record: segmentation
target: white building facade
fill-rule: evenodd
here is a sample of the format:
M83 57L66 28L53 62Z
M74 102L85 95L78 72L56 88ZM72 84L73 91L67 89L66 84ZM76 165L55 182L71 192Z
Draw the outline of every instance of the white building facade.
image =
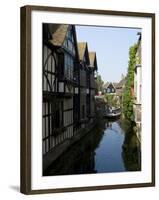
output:
M138 44L136 54L136 64L134 70L134 103L133 107L134 111L134 119L136 123L137 127L137 128L141 128L141 117L142 101L142 73L141 56L141 33L139 37Z

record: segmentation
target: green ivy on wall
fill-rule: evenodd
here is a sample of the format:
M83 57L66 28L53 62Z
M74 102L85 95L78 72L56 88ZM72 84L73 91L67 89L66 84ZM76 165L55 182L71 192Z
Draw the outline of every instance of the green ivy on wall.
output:
M133 115L133 100L132 89L134 85L134 67L136 63L136 56L137 44L135 44L129 48L129 57L128 66L128 70L127 74L125 87L123 95L123 113L125 118L129 120L133 120L134 116Z

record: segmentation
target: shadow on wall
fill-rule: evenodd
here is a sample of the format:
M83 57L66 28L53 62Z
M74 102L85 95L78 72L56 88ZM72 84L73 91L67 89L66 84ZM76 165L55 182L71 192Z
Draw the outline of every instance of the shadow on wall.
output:
M17 192L20 192L20 187L15 185L11 185L8 187Z

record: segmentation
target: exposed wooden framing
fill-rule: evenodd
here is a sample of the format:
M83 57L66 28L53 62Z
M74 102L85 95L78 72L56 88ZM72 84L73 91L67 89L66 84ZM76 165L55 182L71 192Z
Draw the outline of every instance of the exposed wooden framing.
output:
M48 103L49 107L53 104L51 103L57 104L57 102L62 102L63 107L61 113L62 111L62 125L63 129L59 130L59 134L54 136L54 138L51 137L55 134L51 133L50 123L50 119L52 116L52 114L42 116L46 118L45 120L45 124L48 123L49 130L44 129L46 130L44 131L49 131L49 137L48 134L45 140L43 137L43 141L48 140L49 140L49 149L52 148L51 143L52 138L54 140L54 142L53 147L61 143L64 139L69 138L73 135L69 127L73 126L73 94L70 90L70 94L66 89L68 86L68 84L73 86L74 82L72 81L73 79L73 73L72 76L72 80L68 81L70 80L65 79L65 70L64 68L67 63L65 63L65 55L69 55L70 57L69 58L74 60L74 56L68 51L66 47L62 46L56 47L47 42L46 41L47 49L48 47L51 51L52 52L47 52L47 56L48 56L45 62L44 71L44 76L47 76L47 75L51 76L51 85L48 77L47 78L47 82L49 86L46 88L47 90L43 92L43 102ZM54 64L55 66L53 66L52 59L51 60L51 66L50 65L48 70L48 66L49 58L50 57L53 56L54 60ZM59 84L63 82L63 92L59 90ZM68 104L72 104L71 107L67 107L66 102L71 102ZM48 116L49 122L47 121L46 120ZM54 67L54 71L53 72L53 67ZM51 68L51 72L49 69ZM67 39L66 36L65 39ZM56 129L55 132L57 132Z

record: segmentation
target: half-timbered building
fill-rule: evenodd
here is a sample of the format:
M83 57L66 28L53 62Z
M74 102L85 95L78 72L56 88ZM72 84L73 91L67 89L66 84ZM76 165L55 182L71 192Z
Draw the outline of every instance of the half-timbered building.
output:
M93 52L89 53L87 43L77 43L75 25L51 24L43 24L43 67L42 86L43 90L42 131L43 159L43 170L46 170L52 162L58 158L68 147L81 138L83 134L84 134L93 127L95 123L92 123L95 116L95 91L96 87L94 74L97 70L97 63L96 54ZM88 129L82 129L86 127Z
M90 60L89 59L88 47L86 42L82 42L78 43L78 48L80 64L80 69L79 73L80 81L79 80L80 88L79 86L80 94L80 117L81 127L85 127L86 123L88 123L87 111L88 112L90 112L90 109L88 105L89 101L87 98L88 90L87 85L89 85L90 79L89 74L88 70L89 71Z
M77 45L75 27L71 25L47 24L43 24L43 127L43 154L46 154L51 149L61 143L65 140L72 137L74 133L74 120L73 114L75 113L73 105L74 97L74 84L79 80L75 80L74 77L75 69L77 69L78 61L79 61Z
M94 52L89 52L90 65L89 68L89 75L88 73L89 81L88 90L89 91L87 95L88 95L89 102L88 105L89 109L88 112L89 110L88 117L89 117L91 122L93 122L93 120L95 116L95 97L97 86L95 80L95 74L98 68L97 66L97 62L96 53Z

